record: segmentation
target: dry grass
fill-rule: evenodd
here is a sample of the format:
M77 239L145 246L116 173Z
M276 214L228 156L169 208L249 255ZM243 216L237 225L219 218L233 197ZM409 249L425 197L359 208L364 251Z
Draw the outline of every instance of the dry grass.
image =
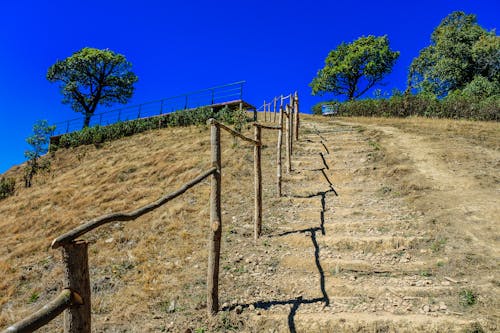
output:
M54 296L61 287L62 271L59 252L48 249L52 239L85 221L110 212L129 211L144 205L177 188L209 167L210 152L208 127L166 128L98 146L87 146L56 152L52 159L51 172L38 177L31 189L25 189L18 185L15 195L0 202L0 208L3 245L0 249L0 267L2 278L0 285L0 327L17 320L34 310ZM186 315L187 320L202 321L205 313L206 239L209 216L209 187L207 180L162 208L135 221L103 227L85 237L91 244L89 248L89 264L92 278L94 323L110 325L135 321L147 330L147 323L140 323L139 318L165 312L172 300L177 300L178 306ZM243 143L235 144L233 138L223 132L223 216L234 216L240 225L247 226L250 236L253 201L253 151ZM18 165L5 174L21 180L22 167ZM274 153L274 149L264 148L264 156ZM264 133L264 140L272 140L271 133ZM264 168L270 168L269 157L264 163ZM252 135L248 129L246 135Z

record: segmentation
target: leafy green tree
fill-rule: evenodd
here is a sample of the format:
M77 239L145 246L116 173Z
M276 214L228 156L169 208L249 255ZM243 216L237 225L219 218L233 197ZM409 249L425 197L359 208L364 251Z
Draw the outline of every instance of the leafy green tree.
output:
M49 167L49 160L40 161L40 157L46 153L47 153L47 147L50 140L50 136L55 129L55 126L49 126L47 120L38 120L33 126L33 135L27 138L26 142L31 146L31 150L25 151L24 156L28 159L25 168L24 177L25 187L31 187L33 176L41 170L47 170Z
M390 73L395 62L399 56L399 52L390 50L388 36L384 36L376 37L371 35L366 37L361 37L349 44L345 43L340 44L336 49L330 51L325 61L325 66L317 72L317 75L310 84L313 95L319 94L330 93L337 95L345 95L349 101L358 98L381 81L386 74Z
M460 11L455 11L447 16L433 32L431 36L431 45L421 50L419 56L414 59L410 67L409 80L409 86L423 92L433 93L438 96L445 96L451 91L463 89L479 75L498 85L500 74L500 40L494 31L489 32L479 26L475 15L468 15Z
M131 71L132 64L122 55L114 52L107 49L101 50L93 48L84 48L64 60L58 61L48 69L47 78L50 82L61 82L61 92L63 96L63 104L70 104L73 110L84 115L84 122L83 127L88 127L90 120L98 105L110 106L115 103L120 103L125 104L132 96L134 89L133 85L138 79L136 75Z

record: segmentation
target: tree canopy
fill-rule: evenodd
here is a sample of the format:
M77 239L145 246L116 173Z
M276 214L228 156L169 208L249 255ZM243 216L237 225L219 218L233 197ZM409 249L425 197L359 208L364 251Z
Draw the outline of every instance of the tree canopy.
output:
M349 101L358 98L381 81L386 74L390 73L395 62L399 56L399 52L390 50L388 36L382 36L378 37L370 35L366 37L361 37L351 43L342 43L335 49L330 51L325 61L325 66L317 72L317 75L310 84L313 95L319 94L330 93L337 95L345 95Z
M31 150L25 151L24 155L28 160L25 167L24 179L25 183L25 187L31 187L33 176L41 170L47 169L49 165L49 161L46 159L44 163L40 163L40 157L46 153L47 153L47 147L50 141L50 136L55 129L55 126L49 126L47 120L38 120L33 126L33 135L27 138L26 137L26 142L31 146Z
M61 92L63 96L63 104L70 104L73 110L84 115L84 122L83 127L87 127L98 105L109 106L115 103L120 103L125 104L132 96L134 89L133 85L138 79L136 75L131 71L132 64L126 60L124 56L107 49L102 50L93 48L83 48L64 60L58 61L48 69L47 78L50 82L61 82Z
M440 24L433 32L431 36L431 45L421 50L419 56L414 59L410 67L409 80L409 87L422 91L432 93L438 96L445 96L452 91L465 89L468 84L474 82L473 86L466 90L471 91L486 84L485 80L491 85L499 87L500 81L500 39L493 30L489 32L477 24L476 16L472 14L468 15L460 11L455 11L442 20Z

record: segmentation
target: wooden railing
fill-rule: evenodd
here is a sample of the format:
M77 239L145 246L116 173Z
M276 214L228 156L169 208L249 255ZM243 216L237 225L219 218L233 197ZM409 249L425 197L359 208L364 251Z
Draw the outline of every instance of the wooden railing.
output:
M207 288L207 310L209 315L217 314L219 307L219 269L221 246L222 224L221 201L221 170L222 172L220 130L222 129L254 146L254 187L255 191L254 232L254 240L258 239L262 232L262 174L261 161L262 139L262 129L278 130L277 159L277 196L282 196L281 189L282 172L281 157L284 115L287 117L287 171L291 171L292 125L295 110L295 118L298 119L298 97L290 95L291 105L280 106L278 127L254 122L254 137L250 138L213 119L208 120L211 127L211 168L207 170L183 185L179 189L160 198L154 202L129 212L108 214L87 222L54 239L51 245L52 249L61 248L64 268L63 290L58 296L32 315L7 328L2 333L32 332L48 323L65 310L64 321L64 331L68 333L89 333L91 329L91 302L90 283L88 263L88 242L76 239L103 225L115 222L123 222L132 221L164 205L209 177L211 181L210 200L210 221L208 251Z

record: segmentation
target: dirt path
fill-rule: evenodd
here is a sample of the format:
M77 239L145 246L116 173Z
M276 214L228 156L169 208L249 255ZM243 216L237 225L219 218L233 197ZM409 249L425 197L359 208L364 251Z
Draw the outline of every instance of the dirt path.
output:
M446 163L438 158L446 144L429 145L424 137L405 132L394 127L348 123L306 122L304 126L301 142L297 147L293 173L288 176L284 189L287 199L282 205L275 203L275 215L281 216L264 242L277 252L270 252L274 258L272 273L265 278L264 287L259 287L257 294L238 305L251 310L251 319L259 329L281 332L323 332L340 331L413 332L417 331L440 332L495 331L498 324L498 291L497 273L498 249L498 236L494 227L498 214L498 188L479 186L477 180L465 170L450 171ZM466 304L466 296L474 297L474 304ZM489 150L490 157L497 158L497 152Z
M475 244L480 250L487 251L489 255L499 259L500 250L498 242L498 232L492 228L499 219L500 213L500 186L482 186L472 174L476 171L465 168L451 169L439 156L445 155L448 150L464 148L455 146L453 142L442 142L430 144L422 136L406 133L394 127L371 125L367 125L367 128L384 133L383 144L387 150L406 155L410 160L414 168L427 182L432 184L432 189L440 194L431 201L436 205L438 200L442 210L455 215L461 215L454 222L454 226L473 239ZM500 161L500 152L482 147L467 147L480 151L492 161ZM478 159L474 169L481 168L482 160Z

